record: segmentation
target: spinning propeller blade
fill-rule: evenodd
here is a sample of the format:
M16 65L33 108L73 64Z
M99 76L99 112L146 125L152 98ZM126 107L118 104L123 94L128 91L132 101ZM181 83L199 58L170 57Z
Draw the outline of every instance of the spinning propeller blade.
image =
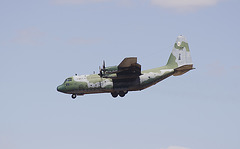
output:
M103 59L103 69L105 72L105 61Z

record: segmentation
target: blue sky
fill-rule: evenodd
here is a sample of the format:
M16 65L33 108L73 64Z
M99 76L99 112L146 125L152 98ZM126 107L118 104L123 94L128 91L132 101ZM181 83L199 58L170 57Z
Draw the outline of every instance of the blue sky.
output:
M9 149L51 149L55 148L62 149L97 149L208 149L235 149L240 147L240 120L239 79L240 67L239 58L240 24L239 17L240 3L236 0L201 0L189 1L172 0L166 1L158 0L52 0L32 1L28 0L16 1L4 1L0 1L0 35L1 88L0 101L0 148ZM113 99L110 94L88 95L72 100L69 95L58 93L55 88L64 81L64 79L75 74L90 74L97 70L103 59L107 65L118 65L124 57L137 56L143 70L161 66L166 64L176 38L180 34L185 35L188 40L195 69L179 77L171 77L150 88L140 92L130 92L123 98Z

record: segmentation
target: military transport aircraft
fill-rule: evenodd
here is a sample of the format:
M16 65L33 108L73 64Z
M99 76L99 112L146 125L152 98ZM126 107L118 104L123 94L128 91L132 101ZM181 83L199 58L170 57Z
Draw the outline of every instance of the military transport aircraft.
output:
M173 48L172 52L166 65L161 67L143 71L141 71L141 65L137 63L137 57L128 57L123 60L118 66L105 67L105 62L103 62L103 68L100 68L100 74L84 75L77 75L67 78L62 85L57 86L57 91L68 94L72 94L72 98L75 99L79 95L99 93L111 93L112 97L116 98L118 96L123 97L130 91L140 91L153 85L168 77L172 76L178 76L183 74L193 69L193 65L187 41L183 35L178 36Z

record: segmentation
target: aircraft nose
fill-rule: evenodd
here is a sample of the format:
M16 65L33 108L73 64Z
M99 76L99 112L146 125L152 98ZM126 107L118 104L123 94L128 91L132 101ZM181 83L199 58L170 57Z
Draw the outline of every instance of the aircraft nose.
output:
M65 87L63 85L59 85L57 88L57 91L62 92L64 91Z

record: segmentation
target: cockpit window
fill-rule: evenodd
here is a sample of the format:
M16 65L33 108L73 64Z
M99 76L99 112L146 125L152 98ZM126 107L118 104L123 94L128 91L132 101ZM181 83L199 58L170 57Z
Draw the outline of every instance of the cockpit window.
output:
M64 83L72 81L72 78L69 78L65 80Z

